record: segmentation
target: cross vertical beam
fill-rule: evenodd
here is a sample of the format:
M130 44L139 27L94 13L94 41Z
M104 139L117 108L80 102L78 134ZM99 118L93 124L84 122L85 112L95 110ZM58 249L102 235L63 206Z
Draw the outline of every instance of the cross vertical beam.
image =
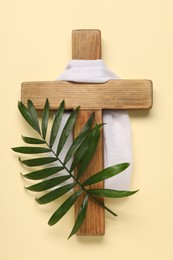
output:
M77 59L92 60L101 58L101 32L98 30L74 30L72 33L72 58ZM86 217L80 229L76 235L82 236L86 235L94 236L99 235L104 235L105 231L105 216L104 209L97 204L89 197L88 207ZM103 135L101 130L100 138L97 149L89 165L80 180L82 182L93 174L102 170L104 166L103 163ZM81 129L88 119L91 114L95 111L95 119L98 124L102 123L102 110L101 108L94 111L93 109L82 109L80 110L74 130L74 138L77 136ZM77 217L83 197L76 202L75 207L75 218ZM91 186L90 188L95 188L99 189L104 187L104 181ZM104 202L103 198L99 199ZM80 85L79 90L80 92Z
M76 60L79 59L88 60L92 60L101 59L101 34L100 30L73 30L72 33L72 59Z

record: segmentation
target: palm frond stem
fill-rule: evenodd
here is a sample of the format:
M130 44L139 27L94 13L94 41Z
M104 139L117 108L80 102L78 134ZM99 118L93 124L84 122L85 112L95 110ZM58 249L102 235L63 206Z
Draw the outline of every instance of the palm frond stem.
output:
M80 186L83 191L99 205L106 210L111 214L114 216L117 216L117 214L107 207L106 208L105 204L91 194L89 194L87 190L79 181L77 177L75 177L58 156L56 154L52 148L47 142L47 141L44 140L46 145L48 146L50 150L60 163L64 168L70 175L74 180L76 183L77 184ZM42 135L40 133L41 138L43 139Z

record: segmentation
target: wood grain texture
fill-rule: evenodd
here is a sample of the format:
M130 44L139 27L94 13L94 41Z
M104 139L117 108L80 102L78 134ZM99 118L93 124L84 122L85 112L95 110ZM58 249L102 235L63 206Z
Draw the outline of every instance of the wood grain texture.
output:
M152 94L152 82L149 80L111 80L106 83L102 84L92 84L76 83L61 81L39 82L28 82L22 83L21 101L26 104L28 99L31 99L35 105L37 109L43 109L44 103L47 97L49 99L51 109L57 109L57 105L65 98L65 109L73 109L79 105L80 105L82 109L122 109L151 109L153 101Z
M100 30L73 30L72 33L72 59L77 59L90 60L101 59L101 34Z
M98 30L76 30L72 32L72 59L79 59L88 60L101 59L101 32ZM105 231L105 224L104 209L99 206L90 198L88 204L88 208L84 222L76 235L85 236L93 236L100 235L98 236L104 235ZM104 165L103 164L103 135L101 129L97 150L92 160L80 180L83 181L91 176L95 173L103 169ZM86 122L93 111L92 108L88 102L90 98L89 98L86 104L88 110L81 110L79 114L77 123L74 128L74 135L75 137ZM90 92L92 87L89 90L81 87L81 83L80 85L76 85L77 89L76 89L80 96L80 101L85 95L85 94ZM95 112L95 119L98 124L102 122L102 110L100 109ZM82 201L82 198L75 203L75 218L77 217L80 206ZM104 183L103 181L99 183L94 185L93 184L93 188L104 188ZM72 86L72 92L74 89ZM102 202L104 200L101 198Z
M102 208L97 204L90 198L88 203L88 207L86 217L80 229L77 234L77 235L82 236L93 236L104 235L105 231L105 217L104 209ZM101 129L101 134L98 145L97 149L90 163L85 172L81 177L79 180L80 180L82 184L87 178L91 176L95 173L102 170L104 166L103 163L103 138L102 131ZM77 124L75 125L74 132L74 137L76 137L85 123L93 112L93 110L81 110L79 113L77 120ZM98 124L103 122L102 121L102 111L100 110L95 110L95 119ZM75 219L77 215L81 204L84 198L84 193L82 197L77 200L75 207ZM103 181L93 185L91 185L87 188L94 188L98 189L100 188L104 188L104 183ZM105 200L101 198L102 203ZM77 173L77 168L76 171Z

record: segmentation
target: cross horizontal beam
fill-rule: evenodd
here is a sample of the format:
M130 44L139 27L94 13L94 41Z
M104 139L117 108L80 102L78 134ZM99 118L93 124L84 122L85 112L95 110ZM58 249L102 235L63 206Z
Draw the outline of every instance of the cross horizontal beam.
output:
M57 105L63 100L65 99L65 109L69 110L75 108L80 105L81 109L124 109L151 109L153 101L152 94L152 82L149 80L112 80L101 84L81 83L77 83L62 81L26 82L22 83L21 99L24 104L26 104L28 99L32 100L37 110L38 109L43 109L44 104L47 97L49 99L50 107L53 110L57 109Z

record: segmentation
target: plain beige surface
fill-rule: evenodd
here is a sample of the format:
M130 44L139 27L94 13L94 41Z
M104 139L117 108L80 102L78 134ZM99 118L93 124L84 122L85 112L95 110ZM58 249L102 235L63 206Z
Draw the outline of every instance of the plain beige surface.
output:
M173 47L173 4L172 0L147 0L143 1L135 0L127 1L104 0L100 1L82 0L64 1L50 0L21 0L11 1L7 0L0 3L0 79L1 100L0 104L1 118L0 134L1 138L1 183L0 196L1 204L0 227L1 240L0 259L5 260L22 260L37 259L41 260L54 259L101 259L160 260L173 260L173 255L173 187L173 172L172 167L173 145L173 118L172 114L173 84L172 75ZM20 97L20 83L24 81L47 80L52 80L63 71L65 65L71 57L71 30L79 28L99 28L102 32L102 56L107 65L122 78L131 79L151 79L154 84L154 107L149 113L139 112L130 112L133 137L133 146L134 162L131 189L139 188L140 192L130 198L117 201L113 200L107 200L107 204L119 214L116 220L106 213L106 235L101 238L82 238L74 237L67 242L67 238L73 223L73 210L57 225L51 228L46 224L52 211L56 208L56 203L46 206L37 205L32 194L23 189L24 182L20 176L21 167L15 154L9 148L22 144L20 134L31 135L32 131L27 128L17 109L17 101Z

